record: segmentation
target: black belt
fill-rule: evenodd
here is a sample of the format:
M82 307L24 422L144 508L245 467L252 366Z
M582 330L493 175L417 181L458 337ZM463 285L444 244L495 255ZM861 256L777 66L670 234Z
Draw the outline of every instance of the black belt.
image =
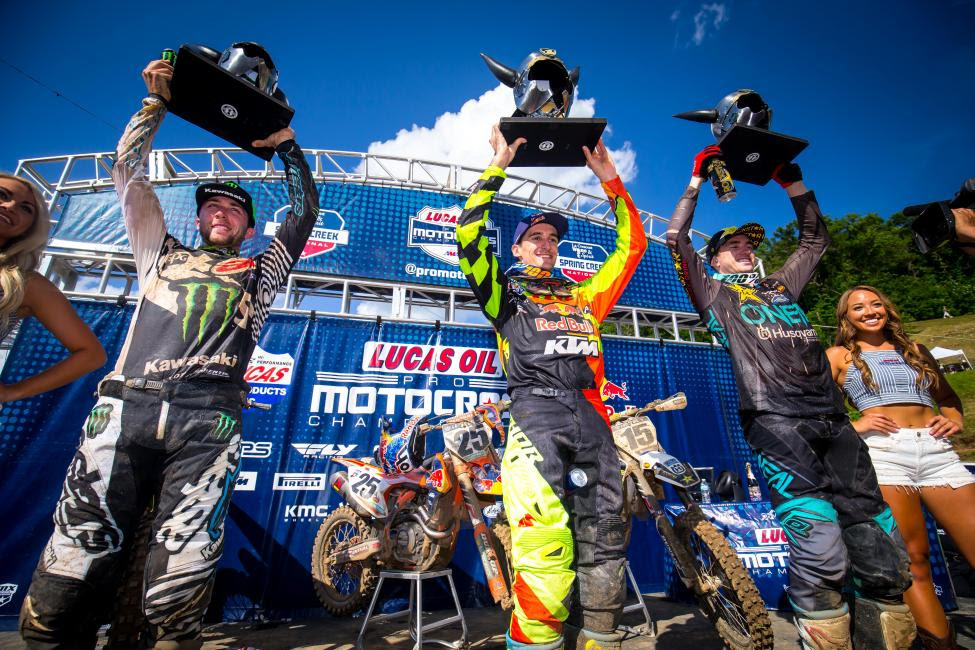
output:
M523 388L516 388L512 390L512 396L518 393L527 394L534 396L551 398L564 397L581 393L583 389L564 389L545 387L535 387L529 388L525 387Z
M167 387L172 389L178 386L185 387L192 384L184 382L166 382L141 378L127 378L123 380L115 379L109 379L102 381L99 385L97 395L121 399L125 388L148 392L160 393ZM247 403L247 393L233 385L219 386L211 382L199 383L199 391L204 392L212 392L217 389L222 389L230 393L229 397L238 397L242 405Z

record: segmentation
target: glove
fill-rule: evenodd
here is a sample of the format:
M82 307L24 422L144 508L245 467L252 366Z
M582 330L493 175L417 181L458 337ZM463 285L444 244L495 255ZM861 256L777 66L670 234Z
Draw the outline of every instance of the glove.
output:
M782 188L787 188L795 182L802 180L802 173L800 167L794 162L780 164L774 171L772 177Z
M719 158L723 155L719 147L715 145L709 145L702 150L695 156L692 174L695 177L703 178L707 176L708 170L708 163L715 158Z

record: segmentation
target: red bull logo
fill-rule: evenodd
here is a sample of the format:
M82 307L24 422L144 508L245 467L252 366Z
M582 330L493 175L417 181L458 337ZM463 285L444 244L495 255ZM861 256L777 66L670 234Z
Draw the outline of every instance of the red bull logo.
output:
M606 379L601 389L601 396L603 400L616 399L628 400L630 399L627 393L627 382L622 382L622 384L618 385Z
M540 309L540 313L545 314L555 314L561 316L578 315L582 312L576 307L569 304L558 302L545 305Z
M439 490L443 487L443 483L444 477L442 469L437 469L429 474L427 477L426 482L427 485L435 489Z

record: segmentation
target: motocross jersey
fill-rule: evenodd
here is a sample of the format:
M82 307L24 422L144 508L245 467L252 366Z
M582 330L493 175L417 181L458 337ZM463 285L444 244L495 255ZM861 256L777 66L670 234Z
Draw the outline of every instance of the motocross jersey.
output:
M486 223L491 202L507 176L499 167L488 167L475 186L458 221L457 236L460 265L483 311L497 332L499 348L510 391L520 387L544 387L558 389L601 389L604 381L602 348L599 327L624 290L646 249L647 243L639 213L618 177L602 185L616 216L616 247L596 274L578 284L554 277L536 277L545 273L510 275L502 271L486 235Z
M731 353L742 413L765 412L791 416L808 416L845 413L842 396L832 378L829 365L815 330L797 300L816 268L829 243L827 230L814 195L811 191L791 199L798 220L800 237L798 248L779 270L761 279L755 274L740 274L729 276L711 276L704 262L694 249L689 238L689 230L697 201L698 189L688 187L678 204L668 226L667 239L672 250L678 275L691 301L714 338Z
M317 220L318 194L302 151L293 139L280 144L276 150L284 164L291 210L267 249L255 258L241 257L237 251L212 247L189 248L167 232L163 212L150 182L145 178L145 169L153 138L166 112L162 102L148 97L130 122L119 144L113 175L138 273L140 297L122 350L112 375L151 380L210 380L230 382L247 389L243 376L274 298L302 250Z

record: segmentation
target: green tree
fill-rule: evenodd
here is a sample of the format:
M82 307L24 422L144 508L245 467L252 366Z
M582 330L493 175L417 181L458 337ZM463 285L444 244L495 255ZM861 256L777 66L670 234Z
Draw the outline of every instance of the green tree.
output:
M926 255L919 254L913 246L910 228L911 219L898 212L887 220L875 214L861 215L852 214L836 219L825 217L832 242L815 275L800 297L800 303L814 324L825 326L817 328L823 342L833 344L836 305L842 293L850 287L860 284L875 286L889 296L907 322L941 317L945 307L953 315L975 314L975 258L964 255L948 246L944 246ZM797 225L794 221L787 226L778 228L760 247L757 253L763 260L767 272L774 272L798 247Z

